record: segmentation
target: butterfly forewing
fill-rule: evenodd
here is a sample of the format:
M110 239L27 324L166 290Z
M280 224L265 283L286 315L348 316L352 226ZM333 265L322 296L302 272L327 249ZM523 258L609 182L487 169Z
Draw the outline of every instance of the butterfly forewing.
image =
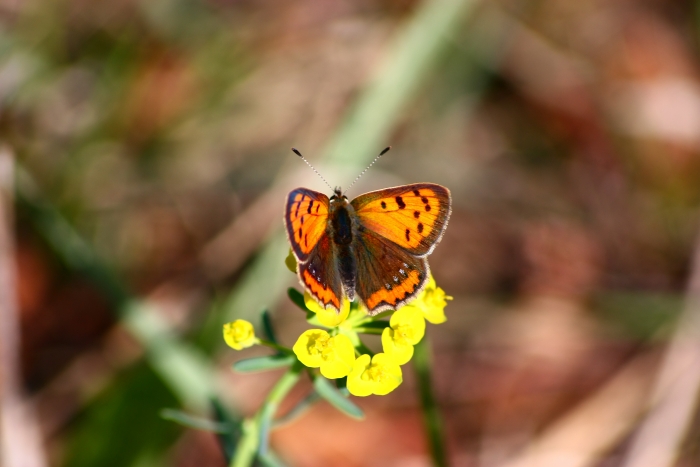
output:
M447 224L451 210L451 200L449 190L437 184L420 183L385 189L364 194L354 199L351 203L362 226L366 229L376 233L403 248L413 255L422 256L429 255L439 241Z
M357 260L357 270L356 293L367 309L371 316L387 309L397 309L417 295L423 288L429 276L428 262L423 258L412 255L388 240L367 229L361 229L355 240L354 249Z
M326 231L329 208L329 198L324 194L303 188L299 188L292 191L288 196L285 211L285 224L289 240L296 258L301 262L306 261L321 237Z

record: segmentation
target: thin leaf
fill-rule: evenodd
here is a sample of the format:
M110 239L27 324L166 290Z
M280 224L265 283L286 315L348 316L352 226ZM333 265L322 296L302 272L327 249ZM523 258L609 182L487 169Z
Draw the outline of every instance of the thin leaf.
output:
M161 418L174 422L189 428L217 433L228 433L231 431L231 427L227 424L218 422L208 419L192 415L176 409L162 409L160 413Z
M268 451L264 454L258 456L258 460L261 465L265 467L284 467L285 465L272 451Z
M306 307L303 294L296 289L290 287L288 290L288 295L291 301L296 305L303 311L307 313L309 312L308 308Z
M233 364L233 369L239 372L254 372L280 368L292 365L296 361L296 357L294 355L284 354L277 354L268 356L257 357L241 360Z
M378 321L372 321L365 323L364 323L360 326L363 328L380 329L383 329L390 326L390 323L387 321L380 320Z
M350 393L348 389L347 388L347 377L343 377L345 378L339 378L335 380L336 384L336 387L341 394L345 397L349 397Z
M276 344L278 343L274 330L269 312L265 309L262 313L262 319L263 329L267 339Z
M316 377L313 384L317 393L337 409L349 416L356 419L364 419L364 412L355 404L345 397L328 382L328 380L322 377Z
M242 434L241 422L235 419L218 398L212 398L210 402L213 414L216 421L229 427L229 432L217 434L217 437L227 463L233 458L235 452Z
M313 326L318 327L322 327L327 328L328 326L322 324L318 319L317 315L314 313L310 311L308 311L306 317L306 321Z
M382 312L372 317L373 320L379 320L384 318L389 317L394 313L394 310L388 310L383 312Z
M321 398L317 392L311 392L308 396L303 399L296 405L281 417L279 417L273 421L273 429L284 425L293 421L304 413L310 408Z

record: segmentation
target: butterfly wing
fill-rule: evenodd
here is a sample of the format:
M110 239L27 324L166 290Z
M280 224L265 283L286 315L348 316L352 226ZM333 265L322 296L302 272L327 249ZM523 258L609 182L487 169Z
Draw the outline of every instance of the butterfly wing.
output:
M339 311L343 289L341 279L335 266L331 243L331 239L329 235L322 235L308 258L307 262L298 264L298 274L302 283L313 297L325 308L331 307Z
M284 216L287 235L294 254L298 261L298 275L303 285L316 300L325 307L332 307L339 310L342 293L342 285L334 261L331 239L327 232L329 209L329 198L324 194L303 188L294 189L288 196Z
M299 187L288 194L284 217L287 234L294 253L299 262L306 262L320 239L326 233L329 209L329 199L325 194Z
M421 183L385 189L364 194L354 199L351 203L362 226L399 246L411 254L422 257L430 254L441 238L448 222L451 211L451 198L449 190L437 184Z
M357 294L372 315L388 309L398 309L420 293L427 282L429 275L429 267L425 257L430 254L441 238L448 222L451 211L451 199L449 190L437 184L421 183L390 188L364 194L351 201L359 225L354 248L357 259Z
M398 309L420 293L424 287L429 277L429 267L427 262L424 258L413 255L382 236L367 229L361 228L355 238L354 249L357 260L357 271L356 294L367 309L369 314L373 315L388 309Z

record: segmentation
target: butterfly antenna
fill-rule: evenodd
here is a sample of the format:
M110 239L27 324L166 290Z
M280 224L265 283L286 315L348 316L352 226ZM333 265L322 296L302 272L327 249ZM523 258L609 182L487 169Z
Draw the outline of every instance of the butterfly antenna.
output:
M291 148L292 151L298 156L316 173L326 184L332 191L335 190L331 186L325 179L304 157L296 148Z
M361 177L370 167L376 163L379 158L388 152L391 148L391 145L383 150L382 150L378 156L364 169L348 187L345 191L347 192Z

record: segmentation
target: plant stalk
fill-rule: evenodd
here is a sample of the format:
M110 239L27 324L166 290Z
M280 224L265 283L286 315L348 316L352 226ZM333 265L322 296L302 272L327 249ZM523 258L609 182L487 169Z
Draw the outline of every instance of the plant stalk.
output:
M447 455L444 444L444 431L442 419L439 412L434 395L431 380L431 357L427 333L422 340L414 347L413 365L416 372L421 405L429 448L433 462L436 467L447 467L448 463L447 459Z
M280 379L269 393L263 405L255 415L244 423L244 433L231 460L230 467L251 467L257 455L265 456L268 448L269 432L272 426L272 418L277 411L280 404L299 379L304 367L298 360L290 368Z

